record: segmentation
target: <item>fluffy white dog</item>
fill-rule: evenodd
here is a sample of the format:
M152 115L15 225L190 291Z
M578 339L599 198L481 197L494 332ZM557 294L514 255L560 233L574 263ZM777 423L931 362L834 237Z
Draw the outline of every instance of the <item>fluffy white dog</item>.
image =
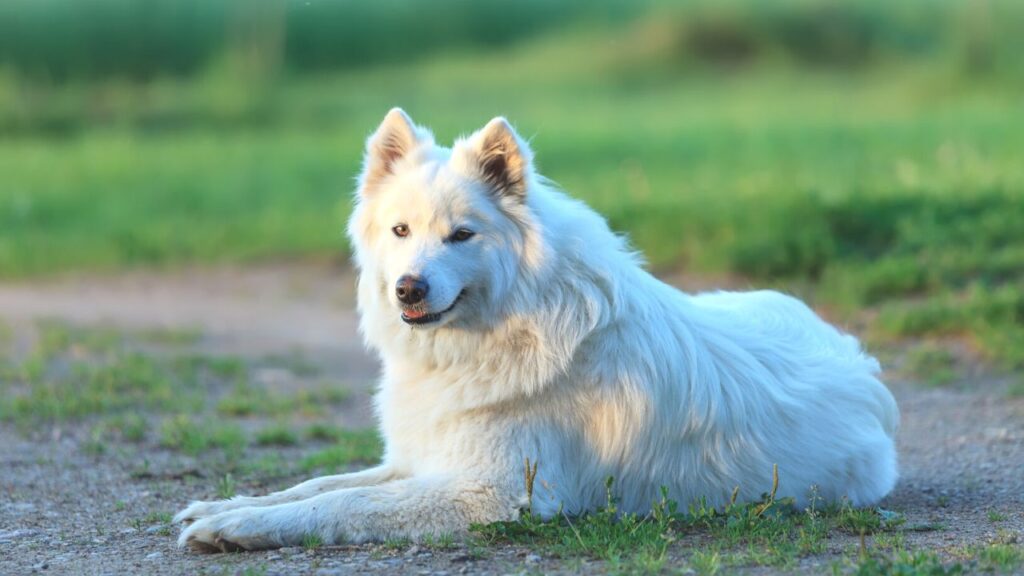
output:
M300 544L310 534L331 544L461 533L471 524L514 519L528 498L522 470L525 458L539 465L530 505L541 516L584 513L605 503L604 480L613 476L622 511L647 512L666 486L669 497L684 505L701 498L715 506L724 506L737 486L740 500L754 500L771 487L773 466L778 465L778 495L805 504L812 493L828 502L846 498L854 505L872 505L892 490L897 477L894 441L899 415L893 397L877 377L880 366L850 337L825 323L800 301L776 292L685 294L653 278L598 214L550 186L533 169L530 150L502 117L447 150L396 108L370 138L349 231L360 273L358 294L364 337L382 359L383 370L376 404L386 448L382 465L361 472L317 478L269 496L194 503L175 517L188 524L178 543L203 551L267 548Z

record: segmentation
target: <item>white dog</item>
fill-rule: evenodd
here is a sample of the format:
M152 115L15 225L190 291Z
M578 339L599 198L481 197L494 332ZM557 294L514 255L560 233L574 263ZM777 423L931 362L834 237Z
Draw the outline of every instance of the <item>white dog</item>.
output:
M754 500L771 488L773 465L778 466L778 495L805 505L812 493L828 502L846 498L854 505L873 505L892 489L897 477L894 441L899 415L892 395L877 378L879 363L863 353L856 339L829 326L799 300L771 291L686 295L652 277L597 213L549 186L533 169L530 150L502 117L448 149L439 146L400 109L393 109L368 141L356 206L348 226L360 275L358 294L364 337L382 359L383 371L376 403L386 448L382 465L361 472L317 478L269 496L194 503L175 518L189 523L178 543L207 551L271 548L298 544L311 535L329 544L462 533L471 524L514 519L527 500L523 460L539 464L530 505L537 515L580 514L605 503L605 478L614 477L621 511L646 513L664 485L670 498L684 505L702 498L715 507L726 504L736 486L740 500Z

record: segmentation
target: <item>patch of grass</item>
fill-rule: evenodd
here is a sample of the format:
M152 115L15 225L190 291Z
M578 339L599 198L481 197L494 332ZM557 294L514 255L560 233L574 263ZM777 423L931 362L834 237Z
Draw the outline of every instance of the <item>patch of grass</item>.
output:
M456 539L454 535L450 533L443 533L441 534L434 534L426 535L421 538L420 544L426 547L437 550L448 550L454 548L456 545Z
M248 373L248 369L244 361L240 358L202 355L194 355L175 356L171 368L182 378L196 383L204 378L211 378L223 381L234 382L242 382Z
M78 362L58 368L58 372L45 374L41 372L26 378L25 387L1 401L3 405L1 413L20 420L41 420L58 421L138 407L162 410L181 408L194 396L183 394L155 361L138 353L116 357L107 364L94 364L90 362Z
M138 443L145 440L149 426L147 420L138 414L131 413L119 415L108 420L107 425L109 429L117 431L122 439L129 442Z
M172 522L172 514L165 512L151 512L144 517L131 520L131 525L138 531L146 530L149 527L156 526L155 534L166 536L170 535L172 532L171 520Z
M71 326L59 322L47 321L39 324L39 338L26 358L5 368L11 378L5 382L5 393L0 396L0 419L14 422L26 429L39 422L62 422L102 415L105 432L116 432L123 441L138 442L144 439L148 425L137 411L142 410L158 413L194 413L202 409L208 388L244 378L246 367L240 360L192 355L182 356L142 353L134 348L134 333L124 333L108 328L87 328Z
M912 375L931 386L943 386L954 381L959 377L956 368L956 358L950 351L940 345L933 343L925 343L911 348L906 357L906 370Z
M237 484L232 474L227 473L218 479L216 492L219 499L230 499L236 495L237 488Z
M406 549L412 545L412 540L402 537L404 538L388 538L381 544L385 549L393 551L398 551Z
M357 430L353 431L344 431L335 441L335 445L317 452L303 459L299 467L306 471L319 470L329 473L344 469L355 463L373 464L379 461L383 450L383 446L376 430Z
M82 445L82 450L87 453L95 455L99 455L104 454L107 450L107 445L105 441L106 429L103 425L96 425L90 430L89 437Z
M165 512L155 511L146 515L142 521L148 524L167 524L171 523L173 516L171 513Z
M349 397L349 390L328 384L320 388L311 390L303 389L285 395L274 393L262 387L255 386L245 381L239 381L230 392L220 399L217 404L217 411L223 415L240 417L253 416L279 416L292 414L315 415L323 413L325 406L341 403Z
M994 523L1006 521L1007 517L1006 515L994 509L990 509L987 513L987 517L989 521Z
M264 454L254 457L247 457L238 462L235 469L241 476L265 480L290 476L293 472L293 461L287 460L278 453L271 453L269 454Z
M975 558L978 565L983 571L1004 574L1015 573L1024 566L1024 547L1018 544L996 543L976 548L971 551L971 556Z
M163 447L182 451L187 454L195 456L213 448L221 449L230 456L238 455L246 445L247 441L243 430L236 425L217 422L195 420L188 415L180 414L164 420L161 428L160 443Z
M701 536L701 549L690 555L688 565L696 572L710 574L732 567L755 565L787 567L793 565L799 557L824 553L830 532L841 531L863 535L887 533L897 530L903 518L893 513L839 506L796 510L791 500L775 498L774 491L765 494L760 502L727 505L723 510L716 510L698 502L683 511L663 493L661 500L653 504L651 512L644 516L620 512L610 479L606 485L607 503L595 512L577 517L562 514L544 521L525 509L517 521L472 526L471 531L477 545L509 543L527 546L542 553L563 558L589 557L605 561L617 572L657 572L663 568L669 546L681 537Z
M303 537L301 545L304 549L309 550L314 550L318 549L323 546L324 542L322 537L318 535L314 534L307 534Z
M287 425L281 424L265 428L256 433L255 440L256 444L262 446L291 446L298 443L298 436Z
M965 573L965 567L959 563L944 564L940 557L936 553L927 551L909 552L901 551L891 555L884 555L864 554L855 562L846 561L834 564L833 571L838 574L852 574L856 576L888 576L892 575L909 576L952 576Z
M202 330L198 328L163 328L161 329L149 329L134 333L135 337L144 342L164 346L174 346L178 347L195 345L202 339L203 335Z
M316 423L309 426L305 431L305 435L309 440L326 441L338 441L345 433L345 429L330 424L322 423Z
M874 552L864 551L856 561L847 560L833 565L833 572L861 576L882 576L895 575L918 576L945 576L980 573L1010 574L1015 573L1024 565L1024 548L1018 545L996 543L987 545L971 547L956 554L958 560L944 560L934 551L897 551L891 554L881 554Z

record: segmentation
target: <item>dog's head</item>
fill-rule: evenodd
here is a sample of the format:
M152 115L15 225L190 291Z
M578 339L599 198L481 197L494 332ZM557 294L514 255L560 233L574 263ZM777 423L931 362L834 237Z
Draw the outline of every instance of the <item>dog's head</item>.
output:
M526 197L532 178L529 149L503 118L495 118L482 129L449 149L437 146L429 132L415 125L401 109L392 109L367 143L363 169L359 181L356 206L348 226L363 282L373 282L373 296L384 309L414 327L469 326L491 323L508 294L524 255L529 214Z

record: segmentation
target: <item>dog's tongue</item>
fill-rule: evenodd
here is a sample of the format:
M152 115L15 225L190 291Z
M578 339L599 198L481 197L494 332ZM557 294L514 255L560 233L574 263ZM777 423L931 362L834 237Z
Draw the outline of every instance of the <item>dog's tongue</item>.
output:
M426 315L426 311L414 310L407 310L403 312L406 317L410 319L415 319L420 318Z

